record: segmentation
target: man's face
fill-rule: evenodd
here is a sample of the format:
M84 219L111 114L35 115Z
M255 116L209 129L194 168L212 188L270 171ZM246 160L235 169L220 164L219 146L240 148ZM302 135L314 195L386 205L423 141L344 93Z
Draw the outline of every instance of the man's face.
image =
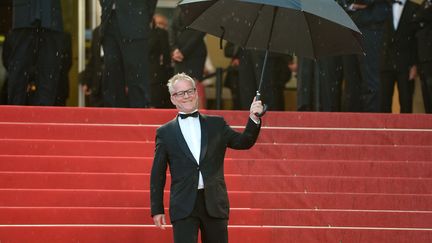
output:
M190 81L184 80L178 80L173 86L174 91L171 95L171 101L176 107L178 111L186 113L190 113L197 109L198 109L198 94L196 90L193 86Z

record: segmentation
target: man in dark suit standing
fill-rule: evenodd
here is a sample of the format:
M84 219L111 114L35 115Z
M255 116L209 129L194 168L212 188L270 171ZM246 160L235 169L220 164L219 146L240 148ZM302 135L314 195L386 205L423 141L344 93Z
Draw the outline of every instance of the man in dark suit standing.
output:
M185 13L181 11L179 5L174 11L172 23L169 35L172 54L172 59L175 65L174 69L174 73L186 73L197 81L202 81L207 53L206 45L204 41L205 33L185 27L187 27L184 21Z
M101 21L102 43L104 54L104 61L105 67L103 77L104 101L105 106L112 107L150 107L150 95L148 53L148 41L150 30L150 25L156 5L157 0L100 0L102 11Z
M392 17L386 22L383 41L382 56L380 68L381 74L381 111L391 113L392 111L392 103L395 83L397 84L399 95L400 113L412 113L413 106L414 80L417 75L417 48L415 36L416 30L413 20L419 5L408 0L399 0L393 2L392 11Z
M227 147L235 149L248 149L253 146L257 139L260 129L260 118L255 115L263 112L261 101L253 101L250 108L250 115L245 129L242 134L234 130L228 125L222 117L198 114L198 97L194 80L190 77L182 73L174 76L167 82L172 101L180 114L173 120L167 123L158 129L156 135L156 147L151 176L151 213L156 226L163 228L166 223L165 216L163 198L166 179L166 171L169 164L171 177L170 218L173 225L174 242L178 243L191 242L197 242L198 230L200 230L202 243L224 243L228 242L227 224L229 209L228 195L224 178L224 157Z
M384 27L385 22L389 17L391 12L390 5L388 0L346 0L344 5L351 17L362 33L363 37L363 44L365 55L349 55L344 58L344 65L347 83L345 93L347 103L348 111L380 112L380 72L379 65ZM357 85L360 80L361 86ZM359 65L359 70L356 69ZM357 104L361 104L359 107Z
M10 48L8 57L6 59L8 70L9 83L8 84L8 104L17 105L54 105L56 101L58 85L61 75L61 71L59 68L63 62L61 53L65 53L67 48L66 42L67 37L63 32L63 27L62 12L60 0L33 0L23 1L13 0L13 25L11 33L7 36Z

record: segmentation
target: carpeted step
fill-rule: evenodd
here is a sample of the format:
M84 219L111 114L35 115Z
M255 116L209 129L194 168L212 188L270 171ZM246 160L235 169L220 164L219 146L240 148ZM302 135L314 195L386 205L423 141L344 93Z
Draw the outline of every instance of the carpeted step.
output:
M93 108L87 107L83 108L75 107L47 107L25 106L2 106L0 110L0 121L13 122L26 122L49 123L86 123L90 124L94 123L99 124L162 124L174 118L176 114L176 111L172 109L132 109L110 108Z
M232 158L262 158L264 154L266 159L300 159L333 160L352 160L397 161L429 161L432 156L432 150L430 146L399 146L383 145L379 146L369 145L333 145L311 144L256 144L253 148L245 152L237 150L228 150L227 157Z
M71 123L67 124L63 123L0 123L0 138L5 139L37 139L60 140L75 140L118 141L155 141L156 128L160 125L149 125L107 124L75 124Z
M432 211L432 194L395 194L361 193L325 193L303 192L249 192L229 191L230 205L233 208L255 208L278 209L341 209L364 210L394 210L417 211ZM32 189L0 189L0 207L149 207L150 200L149 195L149 191L127 190L54 190ZM165 205L168 205L169 192L165 192Z
M432 130L420 129L358 129L336 128L315 128L293 127L263 127L257 143L293 143L316 144L359 144L382 145L428 145L432 146ZM114 141L154 141L156 128L160 125L126 124L82 124L66 123L0 123L0 138L7 139L37 139L60 140L92 140L101 141L105 140ZM242 128L236 128L241 132Z
M323 227L327 226L334 227L376 227L399 228L432 228L432 213L419 212L413 211L374 211L336 210L294 209L290 210L272 209L234 209L230 211L229 225L261 225L284 226L318 226ZM153 220L150 216L150 208L0 208L1 217L0 224L112 224L122 224L126 225L135 224L152 224Z
M131 109L109 108L52 107L6 106L0 107L0 122L23 122L62 123L89 123L122 124L162 124L173 119L176 113L174 109ZM301 127L321 127L344 128L400 128L423 129L431 129L432 120L432 116L425 114L397 114L355 113L301 112L283 112L269 111L263 119L263 126L273 126L282 127L286 126ZM205 114L224 116L228 123L232 125L244 125L249 113L248 111L230 111L202 110L201 112Z
M288 160L268 159L247 159L227 158L224 166L226 174L261 175L279 175L302 176L342 176L365 177L381 177L428 178L432 178L432 170L430 161L367 161L345 160L302 160L292 159ZM153 157L106 157L84 156L44 156L30 155L26 156L12 155L0 155L0 171L9 172L67 172L100 173L150 173Z
M428 161L432 156L432 151L431 146L403 146L383 145L379 146L367 145L338 145L304 144L262 144L258 143L254 147L247 151L233 150L227 150L227 158L262 158L262 155L266 155L264 159L304 159L345 160L350 159L354 160L407 161ZM75 156L114 156L151 157L154 153L154 142L146 142L102 141L84 141L62 140L20 140L0 139L0 151L6 151L5 154L10 155L52 155Z
M385 243L408 242L404 240L409 238L409 242L428 243L432 238L432 230L428 229L405 229L347 227L303 227L299 226L289 227L261 226L262 225L248 226L240 226L232 225L228 227L230 242L266 243L269 242L306 242L311 243L334 242L376 242ZM11 243L42 243L51 242L74 243L78 242L83 243L93 243L97 242L112 243L124 242L131 243L153 242L162 243L173 243L171 226L166 230L161 230L152 225L48 225L32 226L24 225L22 226L14 226L0 227L0 237L4 242Z
M0 171L31 172L72 172L95 173L149 173L151 169L153 158L151 157L128 157L130 156L120 157L92 156L65 156L61 155L57 156L31 155L0 155Z
M432 194L432 178L393 178L381 177L377 178L367 177L352 177L296 176L241 175L226 174L225 178L229 190L238 191L257 191L280 192L326 192L377 193L400 194ZM103 174L99 173L29 172L0 172L0 188L17 189L88 189L111 190L146 190L150 188L150 175L147 173L107 173ZM166 185L170 185L170 180L168 177Z
M234 174L253 175L280 175L303 176L341 176L366 177L386 177L390 178L394 177L421 178L432 178L432 163L429 161L367 161L345 160L305 160L291 159L287 160L269 159L241 159L233 158L225 160L224 168L226 173Z

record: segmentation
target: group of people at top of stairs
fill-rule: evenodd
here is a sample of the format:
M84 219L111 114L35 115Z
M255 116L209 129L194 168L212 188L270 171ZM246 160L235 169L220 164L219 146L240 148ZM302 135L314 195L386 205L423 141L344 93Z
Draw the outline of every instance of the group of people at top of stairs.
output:
M315 63L311 60L300 58L299 62L297 95L298 99L297 106L299 110L341 111L358 112L392 112L392 101L396 83L399 95L400 113L411 113L413 109L414 80L419 76L422 84L422 94L426 113L432 113L432 9L430 0L421 1L405 0L400 1L388 0L365 0L359 1L337 0L345 9L362 33L365 55L347 55L321 58ZM319 102L314 102L314 91L319 91ZM315 76L318 75L319 82L314 82Z
M365 55L351 55L324 57L317 60L271 53L269 58L262 89L262 98L270 110L285 110L285 85L290 86L288 80L297 80L297 111L308 111L391 112L395 83L399 94L400 113L409 113L413 111L414 80L419 77L422 87L422 95L426 113L432 113L432 5L430 0L335 0L346 10L362 33ZM197 88L201 98L200 105L205 108L206 102L203 84L208 86L210 82L202 82L205 77L205 64L208 59L204 33L186 28L180 8L176 8L169 22L166 17L155 13L157 0L132 0L128 1L100 0L102 9L101 24L93 30L90 57L85 70L78 76L85 94L87 106L174 108L166 91L166 82L175 73L186 73L197 81ZM13 25L3 45L3 63L7 70L7 80L2 89L2 103L14 105L65 105L69 94L69 81L68 74L72 64L71 36L63 30L61 0L31 0L26 3L12 0ZM224 54L232 60L226 71L224 86L231 89L232 108L246 110L258 87L264 51L248 50L227 42Z

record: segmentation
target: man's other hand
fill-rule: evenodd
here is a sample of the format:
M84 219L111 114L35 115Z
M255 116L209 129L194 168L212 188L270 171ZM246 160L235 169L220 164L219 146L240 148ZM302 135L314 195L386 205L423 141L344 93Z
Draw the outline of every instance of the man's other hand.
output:
M153 218L154 222L157 227L161 229L165 229L166 221L165 214L156 214L158 215L154 215Z

